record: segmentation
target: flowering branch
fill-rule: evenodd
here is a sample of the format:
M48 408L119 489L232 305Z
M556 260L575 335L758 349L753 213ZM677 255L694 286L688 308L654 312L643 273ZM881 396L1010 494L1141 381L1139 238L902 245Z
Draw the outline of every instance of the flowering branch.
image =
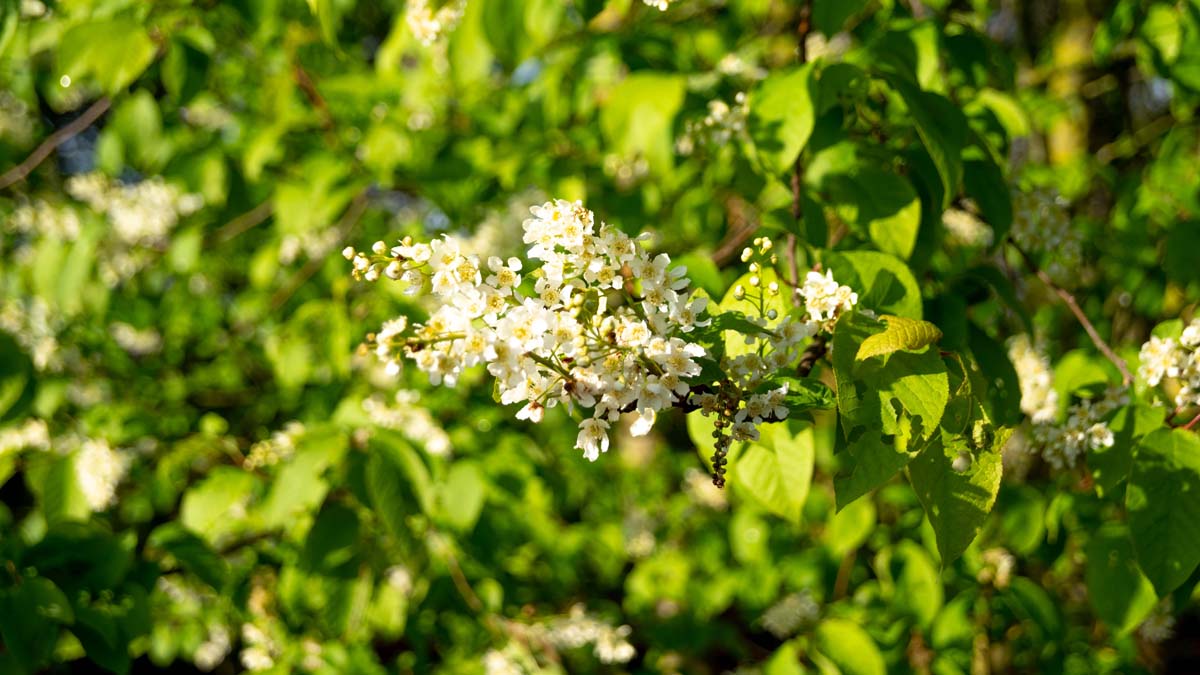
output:
M53 133L42 143L22 162L0 176L0 190L23 180L55 150L68 140L89 127L111 107L111 100L107 97L101 97L78 117Z
M1103 339L1078 304L1073 295L1054 282L1050 276L1038 266L1027 252L1010 239L1009 243L1021 256L1030 270L1061 299L1082 326L1097 349L1110 361L1116 366L1122 377L1122 384L1127 387L1132 383L1133 377L1127 365Z

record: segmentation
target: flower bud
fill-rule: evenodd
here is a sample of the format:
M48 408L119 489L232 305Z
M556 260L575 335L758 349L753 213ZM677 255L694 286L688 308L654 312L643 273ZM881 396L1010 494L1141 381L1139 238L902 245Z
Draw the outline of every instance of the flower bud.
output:
M382 255L387 252L387 248L386 244L382 241L376 241L372 246L372 251L378 255Z
M757 287L762 283L758 275L752 275L748 282L751 287Z
M348 246L343 249L342 254L346 260L350 260L354 258L356 254L356 252L353 246Z
M733 295L736 300L740 300L744 298L746 293L744 287L740 285L735 286Z

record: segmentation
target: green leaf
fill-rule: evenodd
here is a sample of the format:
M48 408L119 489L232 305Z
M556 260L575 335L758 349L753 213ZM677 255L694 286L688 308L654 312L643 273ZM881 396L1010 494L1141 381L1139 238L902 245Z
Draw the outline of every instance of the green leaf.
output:
M748 102L747 127L759 160L768 172L778 175L791 171L796 160L811 135L814 125L812 63L791 69L773 72L750 94Z
M840 558L863 544L877 525L877 513L874 503L870 500L855 501L831 516L823 535L823 540L833 557Z
M157 48L141 24L130 19L118 18L76 25L66 31L59 42L58 61L59 74L74 79L81 79L91 75L106 94L113 95L121 91L137 79L154 59Z
M1120 523L1104 523L1092 536L1086 550L1086 567L1085 576L1088 589L1088 597L1097 615L1116 633L1123 634L1135 628L1154 608L1158 602L1153 586L1137 567L1127 527Z
M822 621L817 627L815 633L815 646L818 651L836 665L843 675L883 675L887 672L884 660L877 646L868 633L855 623L844 619L830 618Z
M1121 407L1108 423L1115 439L1112 446L1094 449L1088 452L1087 466L1091 473L1098 496L1104 497L1117 490L1118 486L1129 477L1133 464L1134 451L1139 440L1165 424L1162 409L1139 402L1133 405Z
M51 656L59 637L59 624L71 624L74 620L73 610L65 594L49 579L42 577L28 577L14 587L0 590L0 634L5 649L25 672L38 672Z
M747 343L746 336L762 335L764 329L746 320L747 316L764 316L772 309L778 313L776 319L765 321L768 330L782 321L789 311L782 291L776 295L767 295L763 300L762 314L755 298L761 294L766 294L766 288L772 283L779 283L777 274L773 268L766 268L759 274L761 284L757 287L749 285L752 274L748 273L737 279L729 288L717 308L721 312L713 317L714 324L721 330L724 337L725 354L732 357L752 352L755 348ZM746 292L746 296L740 300L735 297L735 289L741 286Z
M674 162L674 120L684 99L685 83L681 76L664 73L638 72L627 77L610 92L607 102L600 112L600 128L612 151L625 159L644 158L652 171L661 175L671 170ZM514 4L518 3L488 3L486 6Z
M823 178L822 187L842 221L871 240L882 251L906 260L911 255L916 244L921 217L921 202L911 184L902 176L869 166L856 166L852 172L830 175Z
M446 523L458 531L467 532L473 528L482 510L486 497L487 485L478 464L472 461L457 461L451 468L445 480L438 487L438 512Z
M865 339L860 346L855 356L855 361L861 361L872 357L890 354L899 350L918 351L938 341L942 336L941 330L929 322L890 315L885 315L880 317L886 324L886 329Z
M32 402L35 388L34 371L32 362L12 337L7 333L0 330L0 422L16 418L24 413Z
M868 0L815 0L812 4L812 22L815 29L829 36L833 35L843 30L846 21L852 16L862 11L868 5Z
M970 452L964 440L956 439L950 442L933 442L908 465L910 481L934 529L943 567L957 558L977 536L994 504L999 490L1002 471L1000 451L1010 434L1000 432L993 440L993 446L976 451L968 469L961 473L955 470L953 465L960 452Z
M170 556L176 564L216 590L222 590L229 576L229 565L205 541L173 521L158 527L150 535L148 539L149 546L159 549Z
M794 523L798 523L811 485L814 460L814 434L811 425L806 425L800 431L793 433L785 422L761 425L759 441L748 445L729 465L730 480L741 491L767 510Z
M1200 436L1181 429L1159 429L1146 437L1138 444L1126 500L1131 534L1139 565L1162 598L1186 580L1200 562Z
M963 171L961 155L966 138L967 127L965 119L959 108L941 95L921 90L902 77L890 76L888 81L904 100L920 138L936 167L944 189L942 208L946 208L957 195Z
M91 516L91 509L79 485L76 466L77 456L73 454L67 456L55 458L45 475L40 487L42 510L48 524L54 524L69 521L85 521Z
M990 158L977 158L965 161L963 169L963 186L965 194L975 201L986 223L991 227L993 234L992 240L994 245L1001 245L1007 237L1012 225L1013 218L1011 198L1007 182L1001 170Z
M325 474L328 469L340 462L349 447L345 435L340 433L307 433L299 441L297 451L278 471L265 498L256 513L261 527L268 529L283 527L316 510L325 498L330 486Z
M252 498L257 487L257 480L251 473L239 468L221 466L216 468L202 481L188 490L184 496L180 508L180 523L212 544L239 527L243 519L230 514L236 510L247 505Z
M805 671L801 665L799 653L793 643L785 643L773 653L763 666L763 675L804 675Z
M370 455L367 465L367 488L376 512L393 535L398 536L407 532L406 516L418 513L434 514L436 506L436 497L428 470L419 456L403 438L394 432L379 429L375 434L369 447Z
M968 343L973 359L971 363L979 369L971 369L973 391L980 392L979 401L992 422L1000 426L1016 426L1024 418L1020 408L1020 382L1005 347L971 322L968 329Z
M831 253L826 256L826 261L840 283L850 285L859 295L859 306L883 314L892 314L915 319L923 319L921 291L908 266L894 256L880 252L859 250Z
M912 542L903 541L898 544L894 553L894 559L902 564L900 575L896 578L895 601L897 608L913 617L919 627L925 630L929 629L942 606L944 599L943 586L938 570L927 550Z

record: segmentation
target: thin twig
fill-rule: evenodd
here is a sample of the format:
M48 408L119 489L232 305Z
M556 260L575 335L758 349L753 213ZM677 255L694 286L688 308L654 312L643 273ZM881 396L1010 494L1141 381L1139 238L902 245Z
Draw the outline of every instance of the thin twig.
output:
M1123 385L1128 386L1132 383L1133 377L1126 364L1104 340L1079 306L1074 296L1054 282L1052 278L1034 262L1031 256L1014 242L1010 240L1010 244L1021 256L1031 271L1061 299L1085 330L1093 343L1102 354L1115 365L1121 374Z
M1189 431L1196 427L1197 424L1200 423L1200 414L1198 414L1194 417L1187 423L1181 427L1184 431Z
M321 124L327 138L332 144L336 144L337 138L334 132L335 126L332 114L327 102L318 90L313 80L306 70L299 63L295 63L293 70L295 80L309 102L318 112L321 119Z
M272 297L271 302L273 309L279 309L297 291L300 286L318 270L325 260L323 256L311 257ZM354 199L337 225L337 234L336 239L339 244L345 239L364 213L368 203L367 190L362 190Z
M250 210L234 218L214 233L213 238L216 243L226 243L268 219L273 211L273 205L269 199Z
M107 97L102 97L96 101L78 117L54 132L44 141L22 162L0 176L0 189L6 188L24 179L57 149L61 145L89 127L111 107L111 100Z
M801 158L802 152L796 157L791 178L792 202L792 214L796 228L802 227L803 219L803 198L804 168ZM804 64L807 60L806 41L811 28L811 0L802 3L797 27L798 57L799 63ZM798 288L799 274L796 249L799 242L794 232L790 232L786 239L786 244L791 288Z
M804 378L809 376L816 363L827 353L827 342L824 335L817 335L808 346L803 353L799 362L797 370L799 377Z

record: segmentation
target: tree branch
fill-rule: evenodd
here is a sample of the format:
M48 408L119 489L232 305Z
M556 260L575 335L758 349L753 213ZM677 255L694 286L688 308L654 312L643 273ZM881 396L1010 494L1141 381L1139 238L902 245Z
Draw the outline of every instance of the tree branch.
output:
M214 233L213 238L216 243L225 243L235 238L250 229L262 223L271 216L273 209L271 201L267 200L250 210L234 218Z
M44 141L22 162L0 176L0 189L4 189L24 179L57 149L61 145L89 127L111 107L111 100L107 97L102 97L96 101L78 117L54 132Z
M1074 296L1054 282L1052 278L1036 264L1030 255L1010 239L1009 243L1021 256L1031 271L1061 299L1082 326L1093 343L1102 354L1115 365L1121 374L1123 386L1128 386L1132 383L1133 377L1126 364L1104 340L1079 306Z

